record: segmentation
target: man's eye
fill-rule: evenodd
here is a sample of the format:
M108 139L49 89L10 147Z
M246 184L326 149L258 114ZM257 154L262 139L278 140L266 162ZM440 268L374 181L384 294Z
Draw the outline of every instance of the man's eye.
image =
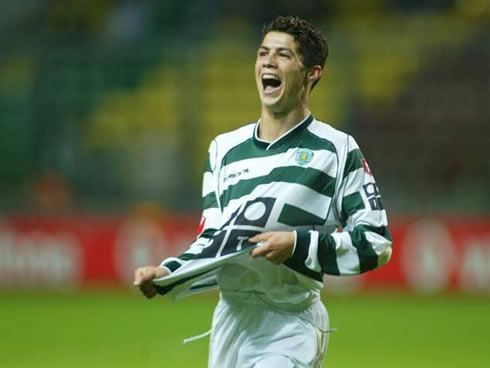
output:
M258 55L261 56L265 56L267 54L266 51L259 51Z
M281 57L288 58L289 58L289 54L285 53L281 53L279 54Z

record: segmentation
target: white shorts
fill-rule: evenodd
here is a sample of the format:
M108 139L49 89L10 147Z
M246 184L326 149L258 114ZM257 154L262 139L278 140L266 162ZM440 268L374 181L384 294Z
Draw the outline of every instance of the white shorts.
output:
M233 298L221 296L214 313L213 319L208 366L210 368L278 368L295 367L314 368L321 367L327 349L329 324L327 310L319 299L305 309L295 312L283 311L264 303L259 297L251 293L247 297Z

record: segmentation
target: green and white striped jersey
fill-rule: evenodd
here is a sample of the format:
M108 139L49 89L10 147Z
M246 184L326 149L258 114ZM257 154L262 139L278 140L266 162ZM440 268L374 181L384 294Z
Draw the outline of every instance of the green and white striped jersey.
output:
M387 218L375 180L358 146L352 137L310 116L273 142L262 141L257 134L260 121L218 136L210 145L203 181L203 230L186 252L179 256L165 259L161 265L174 272L203 252L211 239L224 225L233 223L239 217L265 231L296 231L296 241L293 254L283 265L276 265L262 258L251 258L222 266L217 276L219 286L222 290L258 292L276 304L300 302L318 294L322 286L322 274L341 275L355 275L377 268L390 260L392 243L387 224ZM234 236L239 250L248 237L246 227L242 227L242 232Z

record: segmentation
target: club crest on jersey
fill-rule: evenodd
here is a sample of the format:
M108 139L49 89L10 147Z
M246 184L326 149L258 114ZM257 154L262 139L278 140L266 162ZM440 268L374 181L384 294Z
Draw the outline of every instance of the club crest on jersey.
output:
M304 166L311 162L311 161L313 158L314 154L312 150L308 149L299 149L296 154L295 158L297 163L302 166Z

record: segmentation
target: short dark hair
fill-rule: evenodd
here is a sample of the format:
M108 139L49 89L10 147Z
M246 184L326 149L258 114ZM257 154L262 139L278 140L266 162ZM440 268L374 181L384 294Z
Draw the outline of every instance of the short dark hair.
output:
M279 16L263 28L263 38L268 33L273 31L287 33L294 37L298 47L298 50L303 59L303 64L308 68L317 65L324 67L328 54L328 45L327 40L324 34L308 22L296 16Z

